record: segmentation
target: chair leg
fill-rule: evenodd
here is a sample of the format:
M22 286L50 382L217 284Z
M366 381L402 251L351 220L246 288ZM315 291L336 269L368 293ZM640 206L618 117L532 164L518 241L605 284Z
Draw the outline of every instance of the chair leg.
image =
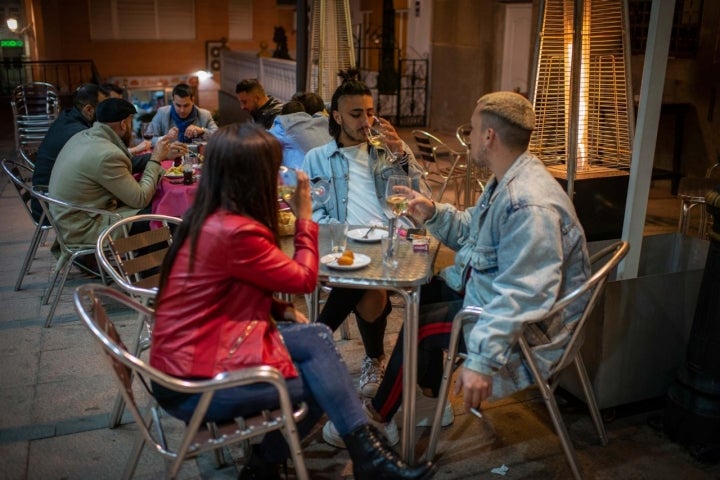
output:
M63 291L66 280L70 269L72 265L72 260L74 260L74 255L62 266L62 273L55 297L50 308L49 312L44 325L46 328L50 328L53 318L54 314L58 304ZM56 270L53 280L58 276L58 272ZM48 291L52 290L52 284L51 286ZM55 282L53 281L53 286Z
M576 454L560 412L554 394L547 383L544 381L537 384L541 392L552 421L559 438L567 460L572 471L575 479L580 480L583 478L579 465Z
M456 356L458 352L458 348L459 338L462 331L462 319L456 318L453 324L441 382L438 395L438 399L431 427L430 437L425 459L431 461L434 459L443 413L448 399L450 383Z
M575 358L574 364L583 389L589 411L600 439L602 445L605 446L608 442L607 434L592 388L589 378L582 359L579 354Z
M69 260L69 256L63 253L57 261L55 267L53 274L48 285L48 287L42 299L42 304L47 305L50 297L55 286L59 273L64 269L67 264Z
M145 439L141 431L137 431L137 438L133 446L130 457L123 473L122 478L124 480L130 480L133 476L143 449L145 444ZM149 407L144 414L144 422L150 429L152 421L152 413Z
M38 225L31 240L31 242L26 254L25 258L19 273L14 289L16 291L20 290L24 278L27 274L33 261L40 243L43 231L42 226Z

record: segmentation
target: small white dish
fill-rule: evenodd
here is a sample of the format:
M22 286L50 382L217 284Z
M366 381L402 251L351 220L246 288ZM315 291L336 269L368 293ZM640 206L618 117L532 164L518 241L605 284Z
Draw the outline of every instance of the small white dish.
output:
M171 179L181 179L183 178L183 174L179 174L167 173L163 176L166 178Z
M348 231L347 236L351 239L355 241L366 243L373 243L380 242L382 238L388 237L388 231L380 227L376 227L365 237L365 235L371 227L362 227L364 228L359 228Z
M342 253L333 253L322 256L320 262L329 268L340 270L354 270L362 268L370 264L372 259L367 255L356 253L354 255L354 262L350 265L341 265L337 263L337 259L342 256Z

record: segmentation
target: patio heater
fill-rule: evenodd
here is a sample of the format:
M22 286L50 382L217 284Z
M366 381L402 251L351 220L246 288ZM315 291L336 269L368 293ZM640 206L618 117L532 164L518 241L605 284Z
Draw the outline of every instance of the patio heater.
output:
M356 65L351 26L349 5L348 0L316 0L312 2L311 15L311 32L308 65L308 84L309 90L319 95L326 101L330 100L340 81L337 74L341 70L345 70Z
M536 113L536 127L530 140L530 150L544 162L550 172L563 186L572 199L589 241L617 238L621 236L629 178L634 118L630 77L626 2L622 0L543 0L539 9L538 41L535 51L532 99Z

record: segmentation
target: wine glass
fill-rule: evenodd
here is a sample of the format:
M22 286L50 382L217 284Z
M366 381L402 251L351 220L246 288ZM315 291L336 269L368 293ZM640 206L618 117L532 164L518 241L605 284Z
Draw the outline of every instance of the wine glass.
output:
M386 260L392 260L398 239L398 230L397 226L399 217L407 213L409 198L412 187L411 178L406 175L393 175L389 177L386 185L385 198L386 205L385 212L389 219L389 233L391 239L388 246L388 251L384 252L384 256ZM406 187L404 188L395 188L397 187Z
M151 141L154 136L154 130L152 124L153 123L147 122L141 124L141 134L143 139L146 140Z
M279 170L278 179L278 196L286 202L292 198L297 187L298 179L296 170L282 165ZM323 179L317 179L311 182L311 196L314 201L325 204L329 199L330 195L330 185L328 181Z
M396 161L397 157L388 147L385 141L385 135L382 130L379 122L376 117L373 124L366 129L367 142L377 149L378 148L385 150L389 162L392 163Z

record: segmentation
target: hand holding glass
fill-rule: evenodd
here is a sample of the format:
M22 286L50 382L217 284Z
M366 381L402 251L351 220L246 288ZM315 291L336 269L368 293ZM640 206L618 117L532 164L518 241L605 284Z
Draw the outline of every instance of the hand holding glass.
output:
M286 201L290 200L293 196L297 187L298 181L296 170L285 166L281 166L279 171L278 180L278 195L282 200ZM325 203L329 200L330 193L329 188L329 182L325 180L315 180L311 186L311 196L314 202Z
M369 126L366 132L368 142L375 148L379 148L385 150L388 159L391 163L395 161L397 157L394 153L390 150L385 141L385 135L381 129L381 124L376 119L373 125Z
M389 240L383 243L383 260L385 265L392 267L397 267L397 259L394 258L396 248L398 244L398 235L397 228L398 218L407 212L410 193L412 190L411 178L405 175L393 175L387 180L385 195L386 206L384 209L386 214L390 218L389 227Z

